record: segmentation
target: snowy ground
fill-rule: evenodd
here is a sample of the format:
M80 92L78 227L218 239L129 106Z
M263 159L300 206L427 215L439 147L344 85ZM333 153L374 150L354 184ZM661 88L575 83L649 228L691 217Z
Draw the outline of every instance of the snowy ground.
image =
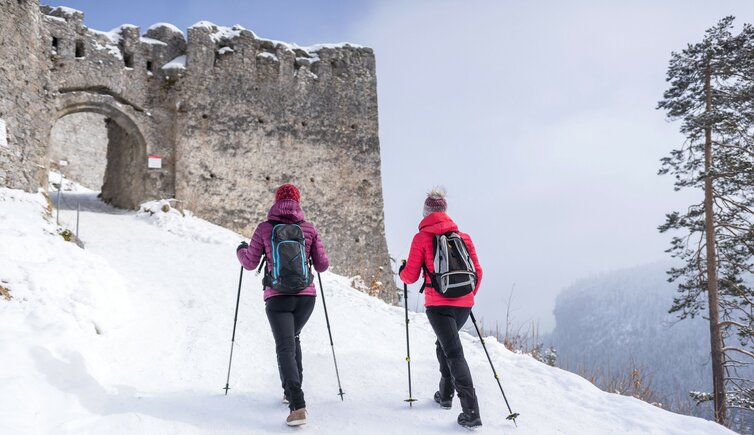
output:
M0 300L0 434L212 434L304 432L326 434L466 433L455 422L460 407L456 398L452 412L438 408L432 400L439 376L434 354L434 337L424 314L410 314L414 397L419 399L411 409L403 401L407 396L403 309L387 305L350 288L346 278L327 273L323 276L345 401L339 399L321 300L302 336L309 424L298 430L284 426L287 409L282 403L272 338L263 309L260 278L248 272L244 275L230 393L223 395L240 266L235 259L235 247L242 238L235 233L173 210L162 213L159 202L150 204L154 214L121 211L107 207L88 192L65 192L60 224L75 229L75 206L81 202L81 234L85 250L63 240L52 217L46 216L47 201L41 196L0 188L0 285L10 290L12 300ZM518 428L504 418L508 414L478 339L463 333L464 347L476 384L484 426L477 433L556 434L718 434L733 433L705 420L672 414L632 398L602 392L580 377L510 352L490 338L488 346L514 411L519 412Z

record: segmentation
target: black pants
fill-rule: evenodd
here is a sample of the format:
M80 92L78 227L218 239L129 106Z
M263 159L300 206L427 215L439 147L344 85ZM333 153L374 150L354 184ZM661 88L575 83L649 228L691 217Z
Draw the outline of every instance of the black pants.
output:
M473 410L478 415L478 404L469 367L465 359L460 338L458 333L468 319L472 308L445 306L431 306L426 309L427 317L438 339L436 343L436 352L442 378L440 384L440 392L446 399L452 396L453 384L456 390L464 412Z
M273 296L266 300L266 312L276 344L276 350L280 379L291 410L305 408L304 394L302 388L303 371L301 349L299 335L313 311L315 304L315 296L285 296Z

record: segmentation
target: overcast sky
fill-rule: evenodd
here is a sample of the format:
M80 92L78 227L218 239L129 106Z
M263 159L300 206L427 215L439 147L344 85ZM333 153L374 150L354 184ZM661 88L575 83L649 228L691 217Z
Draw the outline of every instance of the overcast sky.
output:
M511 311L514 326L537 321L543 333L555 326L551 312L556 294L578 278L667 258L668 237L657 233L665 213L688 205L695 195L673 191L671 178L656 176L660 158L682 142L678 124L670 124L655 107L665 88L665 74L671 51L700 40L704 31L725 15L735 15L739 22L754 22L754 3L745 1L636 1L632 2L566 1L299 1L225 1L131 0L127 2L72 1L61 3L85 11L88 26L106 30L128 22L145 28L155 22L168 21L184 28L202 19L225 25L240 24L262 36L307 45L316 43L348 41L373 46L377 60L383 181L389 249L394 257L404 258L421 216L422 201L432 185L444 185L448 189L449 214L474 239L486 277L477 299L477 317L503 321L511 289L515 287Z

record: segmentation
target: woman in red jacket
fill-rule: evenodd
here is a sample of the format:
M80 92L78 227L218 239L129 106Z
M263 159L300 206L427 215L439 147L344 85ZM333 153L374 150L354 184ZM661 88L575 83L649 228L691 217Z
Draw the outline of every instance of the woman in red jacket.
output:
M481 426L478 403L470 371L464 356L461 341L458 333L469 317L482 276L482 271L471 238L465 233L458 231L458 227L446 213L447 206L444 189L434 187L424 202L423 219L419 225L419 232L414 236L407 261L400 271L400 279L407 284L412 284L418 280L423 269L430 273L434 273L434 250L433 243L435 236L452 232L458 233L463 240L474 265L477 277L474 291L458 298L447 298L431 287L431 279L425 271L425 304L427 317L437 337L436 352L440 367L441 379L434 400L446 409L451 409L454 390L457 391L463 412L458 416L458 424L467 427Z

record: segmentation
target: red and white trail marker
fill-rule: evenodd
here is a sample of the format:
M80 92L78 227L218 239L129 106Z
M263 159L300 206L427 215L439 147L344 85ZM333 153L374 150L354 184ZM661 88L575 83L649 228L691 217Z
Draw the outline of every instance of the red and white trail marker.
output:
M161 169L162 167L162 161L160 156L159 156L152 155L148 156L148 168L151 169Z

